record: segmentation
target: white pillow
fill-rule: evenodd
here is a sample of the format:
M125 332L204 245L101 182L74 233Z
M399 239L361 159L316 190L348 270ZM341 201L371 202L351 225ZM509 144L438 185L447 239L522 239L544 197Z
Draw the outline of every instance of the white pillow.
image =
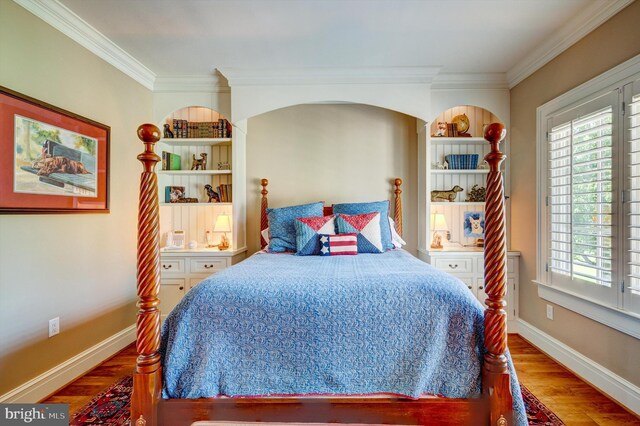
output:
M268 245L270 240L269 235L269 228L267 228L263 230L262 229L261 234L262 238L264 239L267 245Z
M391 229L392 237L392 243L396 249L406 245L406 243L400 236L397 232L395 228L395 224L394 220L390 217L388 217L389 223Z

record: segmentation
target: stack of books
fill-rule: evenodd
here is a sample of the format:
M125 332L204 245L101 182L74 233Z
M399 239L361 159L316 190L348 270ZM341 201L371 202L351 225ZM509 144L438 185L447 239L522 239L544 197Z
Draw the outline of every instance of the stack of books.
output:
M181 170L181 159L180 155L174 154L166 151L162 151L162 170Z
M219 119L218 121L206 122L190 122L186 120L174 119L173 122L173 133L175 138L230 138L232 131L231 132L232 127L226 119Z

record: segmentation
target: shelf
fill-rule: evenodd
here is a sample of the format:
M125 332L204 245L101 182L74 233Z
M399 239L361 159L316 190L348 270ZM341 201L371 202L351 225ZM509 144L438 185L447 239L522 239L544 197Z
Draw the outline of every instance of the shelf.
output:
M484 202L431 202L429 203L433 206L444 206L451 205L449 206L470 205L483 205L486 203Z
M484 138L480 137L431 137L430 140L431 144L487 144L488 147L489 144Z
M170 203L162 202L158 204L161 206L230 206L233 204L229 202L207 203L209 202L187 203Z
M159 141L162 143L173 146L212 146L216 145L223 146L227 146L231 145L232 139L230 138L164 138Z
M433 169L432 168L431 173L444 174L487 174L489 173L489 169Z
M161 170L157 172L158 174L175 175L231 175L233 171L229 170Z

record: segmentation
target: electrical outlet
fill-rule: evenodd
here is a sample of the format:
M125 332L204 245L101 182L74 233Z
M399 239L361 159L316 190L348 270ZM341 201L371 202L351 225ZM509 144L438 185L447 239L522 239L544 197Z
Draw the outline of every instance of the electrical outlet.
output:
M57 317L50 320L49 321L49 337L52 337L58 334L59 334L60 330L59 317Z
M554 319L553 305L547 304L546 307L546 315L547 319L552 320Z

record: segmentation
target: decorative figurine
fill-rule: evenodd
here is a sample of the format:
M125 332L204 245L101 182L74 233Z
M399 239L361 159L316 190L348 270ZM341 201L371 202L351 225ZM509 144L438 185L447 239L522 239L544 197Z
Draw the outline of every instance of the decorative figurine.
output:
M163 137L166 138L174 138L174 135L170 128L170 124L164 124L164 133Z
M220 198L218 192L214 191L212 186L208 184L206 185L205 186L205 190L207 194L209 203L215 203L220 202Z
M437 129L435 133L431 136L438 137L446 137L447 135L447 123L445 122L438 122L437 125Z
M448 170L449 168L449 164L448 160L445 159L443 163L443 169Z
M456 184L451 190L437 190L431 191L431 201L434 202L443 201L447 201L451 202L455 201L458 192L462 192L464 189Z
M197 159L195 154L193 154L193 160L191 170L206 170L207 157L207 153L201 153L200 155L201 159Z
M489 167L486 161L482 161L484 162L478 166L478 169L483 170L485 170L489 168Z
M218 170L230 170L230 166L228 162L219 162L218 165Z
M444 165L443 165L439 162L437 162L436 165L436 169L440 170L444 170Z
M466 198L465 201L468 202L484 202L486 197L486 190L484 187L480 187L476 184L475 184L468 193Z

